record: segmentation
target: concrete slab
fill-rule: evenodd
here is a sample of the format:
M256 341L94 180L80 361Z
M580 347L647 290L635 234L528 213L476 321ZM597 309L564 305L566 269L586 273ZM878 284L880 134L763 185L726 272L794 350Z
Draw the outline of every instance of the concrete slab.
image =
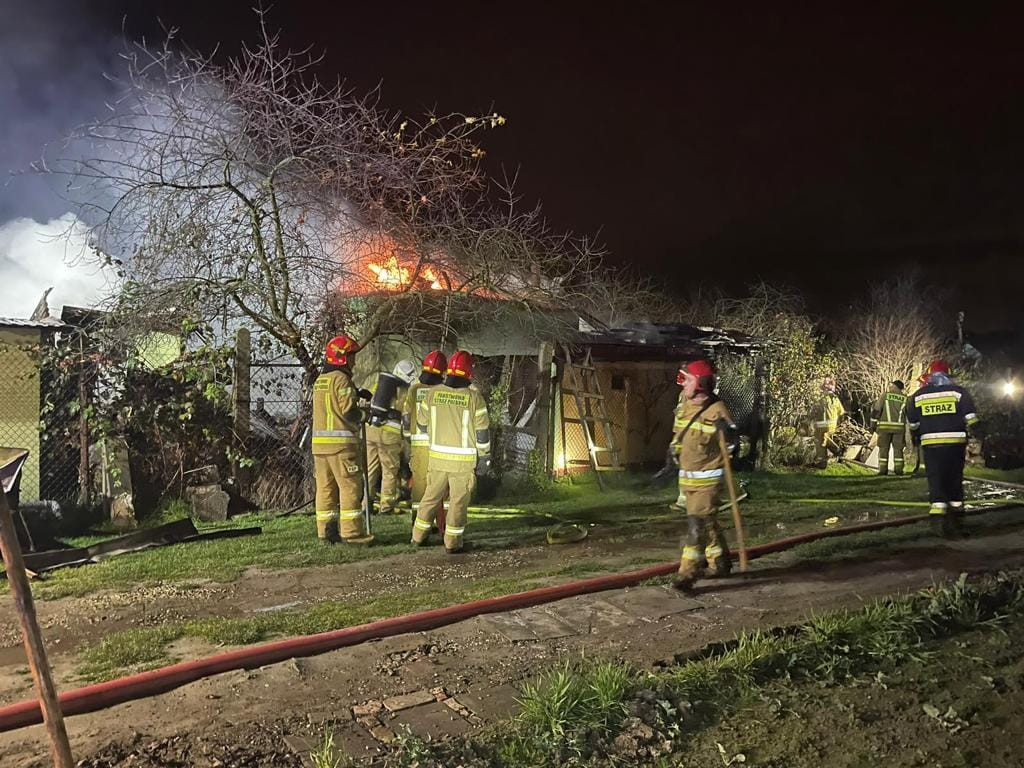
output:
M520 615L527 627L535 636L539 640L551 640L576 635L583 631L589 631L589 624L581 626L568 623L542 608L530 608L521 611Z
M394 731L399 733L407 727L416 737L436 741L463 735L471 729L471 724L442 702L435 702L400 711L388 717L386 725Z
M684 596L677 592L666 587L643 587L629 590L608 597L607 602L628 614L641 619L656 620L664 617L698 609L704 606L694 598Z
M481 618L484 624L491 631L499 634L511 642L522 641L535 641L537 638L533 631L527 626L525 621L515 612L489 615Z
M495 721L515 714L519 708L517 700L521 695L519 689L512 685L503 685L478 691L473 691L457 694L454 698L460 705L485 721Z
M576 630L575 634L589 634L602 632L634 622L636 618L626 613L605 600L589 596L579 596L540 607L539 609Z

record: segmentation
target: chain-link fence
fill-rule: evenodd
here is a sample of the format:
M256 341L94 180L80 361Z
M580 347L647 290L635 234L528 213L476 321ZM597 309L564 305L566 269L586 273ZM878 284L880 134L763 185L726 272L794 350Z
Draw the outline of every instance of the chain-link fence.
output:
M0 445L29 450L29 457L20 476L19 496L22 502L53 500L65 505L76 503L82 498L82 474L88 471L88 462L83 460L81 437L86 413L82 408L82 393L79 388L79 371L69 371L70 375L57 377L42 363L45 350L53 344L53 331L27 325L19 327L0 327L0 423Z
M310 407L302 398L304 369L296 363L265 361L254 363L251 368L250 425L245 447L248 457L256 463L249 474L249 494L252 501L262 508L293 508L313 498L311 459L306 437L310 419Z

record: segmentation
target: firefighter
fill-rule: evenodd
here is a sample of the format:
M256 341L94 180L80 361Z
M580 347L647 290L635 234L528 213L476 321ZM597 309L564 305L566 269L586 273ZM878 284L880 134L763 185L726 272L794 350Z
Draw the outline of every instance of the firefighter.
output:
M403 417L403 432L407 440L409 461L411 476L411 500L414 505L419 503L425 490L429 447L429 436L418 428L416 413L418 406L427 395L429 388L441 384L447 365L447 358L440 350L433 350L424 357L419 379L411 384L406 396Z
M428 435L428 461L426 486L413 527L412 542L418 546L424 543L448 493L449 499L444 535L445 549L451 555L464 550L463 538L471 495L475 487L476 476L485 474L490 464L490 441L489 418L486 404L478 390L472 386L473 358L467 351L457 351L449 358L443 383L429 388L417 407L417 422L419 431Z
M903 475L906 426L906 413L907 397L904 393L904 383L899 380L894 380L876 403L872 413L871 427L876 433L879 452L878 475L888 475L890 446L893 454L894 475Z
M365 420L365 412L356 405L359 398L370 396L363 390L356 390L352 382L351 359L358 348L356 341L345 335L338 335L327 343L324 368L313 384L312 449L316 490L315 499L317 534L321 542L334 543L339 537L347 543L368 544L373 538L366 535L362 512L363 486L360 461L361 448L359 434L360 426Z
M673 442L678 458L680 491L685 497L688 528L684 537L679 570L673 583L677 589L688 590L700 575L705 564L709 573L714 576L727 576L731 568L730 555L717 518L718 500L723 481L725 458L721 451L716 431L724 430L730 443L735 435L735 426L726 407L715 395L716 371L710 360L703 359L688 362L680 368L685 402L681 410L681 422Z
M379 510L383 515L396 512L399 499L399 479L403 446L402 414L408 388L416 376L416 363L410 359L397 362L391 374L382 373L378 377L370 410L370 422L366 427L367 455L367 468L370 488L375 488L380 481Z
M947 539L962 534L963 503L963 474L969 429L979 421L973 400L968 392L951 381L949 365L940 359L929 364L927 384L910 397L907 410L907 420L912 431L918 435L922 448L929 488L930 512L934 530Z
M822 469L827 468L829 446L837 450L833 437L837 430L839 421L846 412L836 393L836 381L834 377L828 376L823 379L822 386L822 399L815 412L814 430L816 455L815 456L817 466Z

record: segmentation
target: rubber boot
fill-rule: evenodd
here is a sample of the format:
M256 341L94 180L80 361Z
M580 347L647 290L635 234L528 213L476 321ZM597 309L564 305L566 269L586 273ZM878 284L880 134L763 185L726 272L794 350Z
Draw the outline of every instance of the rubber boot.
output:
M713 520L707 524L708 543L705 552L707 567L707 575L714 577L725 577L731 573L731 560L729 550L725 538L717 521Z
M702 564L707 541L706 522L704 518L690 515L687 519L688 528L684 541L684 546L680 561L680 566L673 580L672 585L676 590L687 591L691 590L695 582L703 572Z
M343 539L344 543L353 545L366 546L370 544L374 541L374 535L366 535L366 536L347 538L349 539Z

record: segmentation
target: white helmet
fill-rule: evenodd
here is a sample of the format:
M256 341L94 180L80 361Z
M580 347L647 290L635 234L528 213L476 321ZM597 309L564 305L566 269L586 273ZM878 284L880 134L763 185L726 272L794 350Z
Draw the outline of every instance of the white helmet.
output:
M411 384L417 376L419 371L419 367L413 360L405 359L397 363L393 370L393 375L407 384Z

